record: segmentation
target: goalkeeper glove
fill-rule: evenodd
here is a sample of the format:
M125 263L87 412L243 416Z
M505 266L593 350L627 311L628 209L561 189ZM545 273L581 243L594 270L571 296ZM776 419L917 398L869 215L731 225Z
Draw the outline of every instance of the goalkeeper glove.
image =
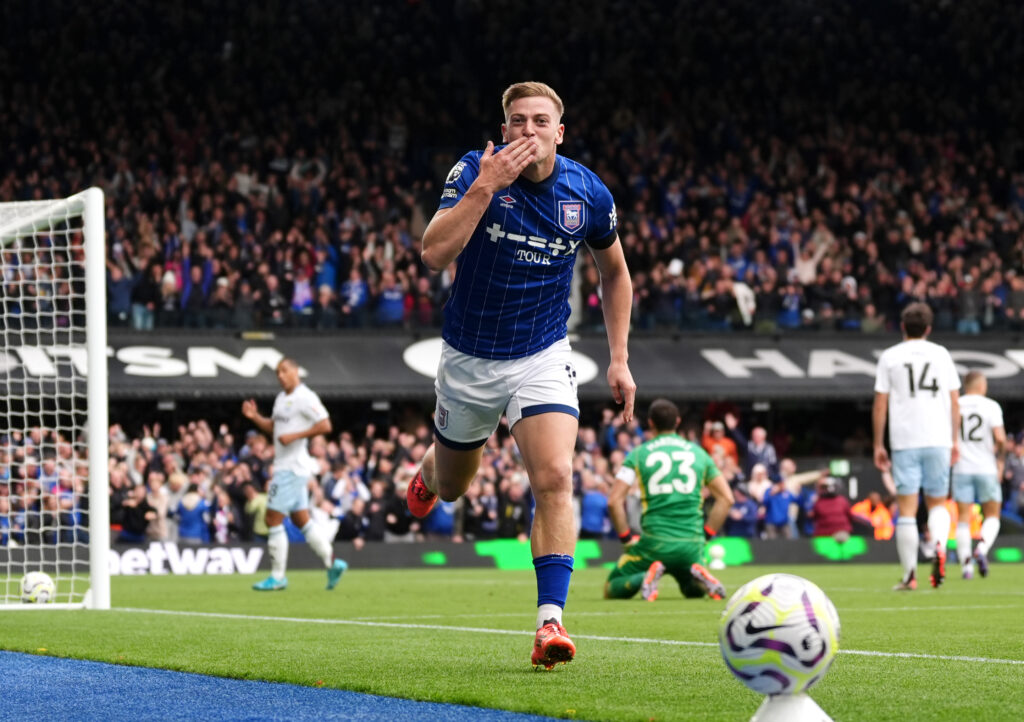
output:
M619 540L627 547L633 544L639 540L639 535L634 534L631 529L619 535Z
M704 525L704 530L705 540L709 540L715 536L717 532L712 529L707 525Z

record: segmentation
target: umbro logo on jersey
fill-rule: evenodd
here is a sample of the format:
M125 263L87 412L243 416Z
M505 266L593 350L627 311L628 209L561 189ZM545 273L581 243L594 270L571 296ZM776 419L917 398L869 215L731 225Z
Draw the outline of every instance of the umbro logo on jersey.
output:
M516 201L515 198L507 194L501 196L499 196L497 200L501 201L500 206L508 209L512 208Z

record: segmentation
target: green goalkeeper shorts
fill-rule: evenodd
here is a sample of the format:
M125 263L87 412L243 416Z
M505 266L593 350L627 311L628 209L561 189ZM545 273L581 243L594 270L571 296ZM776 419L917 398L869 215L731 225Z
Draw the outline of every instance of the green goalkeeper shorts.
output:
M620 577L644 574L654 561L660 561L666 566L665 573L675 578L684 596L691 597L699 597L705 594L705 588L693 582L690 572L691 565L695 563L703 563L704 549L704 540L695 541L659 538L644 534L640 540L626 550L620 557L616 565L609 574L608 582Z

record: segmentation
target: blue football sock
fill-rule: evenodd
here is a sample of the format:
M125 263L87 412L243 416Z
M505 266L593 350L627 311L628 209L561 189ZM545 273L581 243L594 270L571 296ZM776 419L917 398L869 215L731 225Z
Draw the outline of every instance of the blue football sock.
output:
M566 602L571 575L573 568L573 559L572 555L550 554L533 559L536 574L538 594L538 607L547 604L553 604L560 608L564 608Z

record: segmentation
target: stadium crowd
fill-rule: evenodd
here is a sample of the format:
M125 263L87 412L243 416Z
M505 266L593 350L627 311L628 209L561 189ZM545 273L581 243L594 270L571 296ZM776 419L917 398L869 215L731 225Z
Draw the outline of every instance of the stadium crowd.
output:
M357 544L435 539L468 540L528 537L532 518L532 501L529 484L514 441L504 423L488 442L477 479L458 502L442 503L423 521L414 519L406 508L405 489L429 443L430 429L426 423L411 429L368 427L344 430L330 438L316 437L309 443L320 472L309 484L313 516L328 527L334 539ZM166 434L158 425L130 437L117 423L110 428L110 513L115 542L134 544L163 541L194 544L265 540L266 487L273 462L273 446L257 430L238 437L224 425L216 429L199 419ZM735 493L735 503L723 530L724 535L752 538L787 538L854 533L889 538L895 511L892 497L873 491L852 505L843 488L822 469L810 469L798 474L794 459L778 454L763 428L744 429L736 416L727 412L721 420L685 424L681 433L707 449ZM51 431L34 428L26 434L14 433L0 439L0 544L34 545L86 541L88 468L81 447ZM638 423L627 424L610 408L596 424L581 426L573 466L574 494L580 538L615 539L608 515L608 493L626 453L645 439ZM1003 518L1024 525L1024 431L1010 436L1005 476ZM639 530L640 499L635 488L626 505L633 530ZM844 447L855 453L864 440L852 437Z
M1012 72L1024 59L1014 28L1024 26L1024 9L989 0L933 5L905 0L885 4L611 1L567 17L559 4L529 1L530 31L510 31L507 17L526 12L523 2L452 0L365 5L330 2L266 4L198 2L158 7L153 0L113 0L98 7L53 0L23 7L0 24L0 125L0 203L63 197L95 184L105 190L109 323L134 329L436 327L455 270L429 275L419 259L419 238L439 199L441 181L461 153L497 138L500 90L528 74L551 83L567 103L565 153L595 169L617 199L620 234L635 286L634 327L642 331L894 331L901 307L920 299L934 308L936 331L1024 331L1024 87ZM196 541L258 538L271 448L257 432L243 437L196 420L180 429L129 435L111 429L112 519L125 542L167 538ZM530 527L529 487L507 429L489 442L478 480L459 504L444 504L420 526L404 513L402 491L430 439L427 426L412 430L360 428L311 444L322 468L312 499L342 540L518 537ZM750 536L809 535L821 530L821 513L844 516L828 477L799 475L781 447L770 454L759 432L722 413L685 432L708 448L738 494L726 533ZM87 512L84 465L74 441L36 429L10 433L0 444L0 539L7 543L38 535L60 536ZM81 255L80 239L43 235L1 249L0 310L10 331L42 309L44 322L64 327L77 302L61 301L78 281L72 265L36 262ZM607 535L607 490L622 456L641 436L638 426L622 427L612 415L581 429L574 467L582 537ZM601 327L597 268L583 253L576 302L582 330ZM1024 440L1017 438L1007 466L1005 514L1021 518ZM650 38L651 17L660 19L657 42ZM508 57L524 58L510 78Z
M1024 61L1010 15L1023 12L988 1L966 5L899 2L883 9L843 3L606 3L572 17L569 28L556 5L537 3L530 39L504 33L507 2L394 3L376 7L324 2L256 7L201 3L152 13L143 3L120 0L95 11L65 1L27 8L0 27L3 51L34 63L0 63L0 121L11 131L0 159L0 202L66 196L94 183L107 192L109 323L137 329L407 327L437 326L454 270L429 275L418 258L419 237L439 198L439 182L461 152L497 135L499 92L507 83L504 58L535 46L546 61L541 73L567 100L565 155L587 161L611 189L619 207L620 232L635 285L635 327L656 330L893 330L902 306L923 299L934 307L936 331L1024 330L1024 142L1024 93L1009 70ZM33 253L75 253L43 242L5 249L0 299L12 324L26 306L45 305L69 278L50 278L34 264ZM601 326L597 270L585 255L577 299L582 329ZM580 58L603 57L598 76L580 72ZM665 37L649 42L648 18L657 16Z

